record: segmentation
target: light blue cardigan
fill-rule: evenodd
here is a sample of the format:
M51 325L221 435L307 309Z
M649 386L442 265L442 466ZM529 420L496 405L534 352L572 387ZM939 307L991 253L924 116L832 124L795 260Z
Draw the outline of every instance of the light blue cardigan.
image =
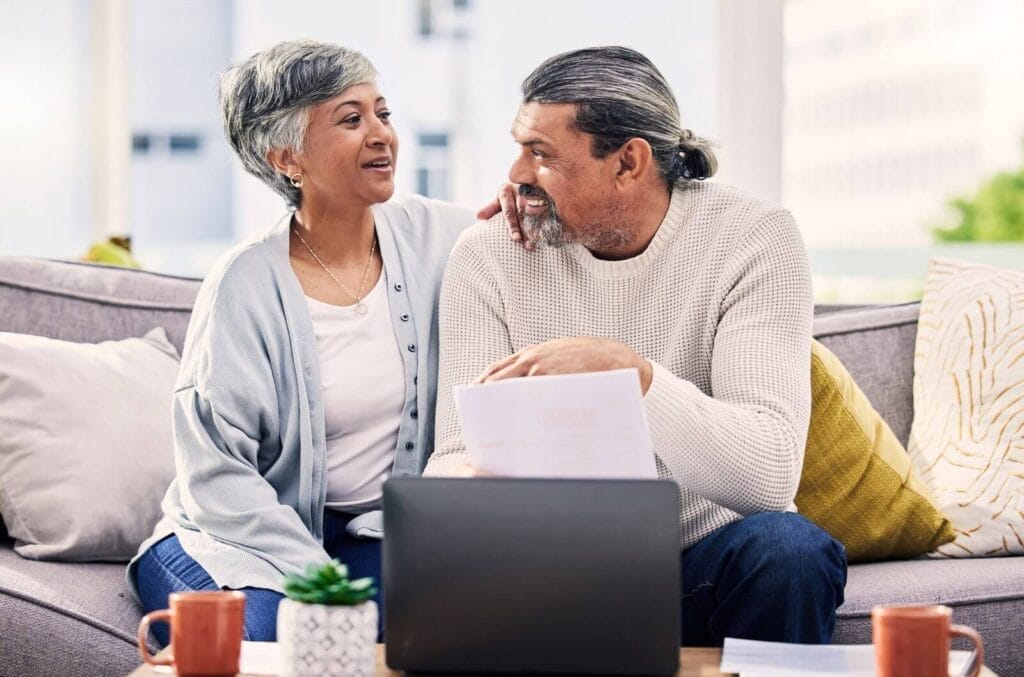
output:
M136 594L134 568L139 556L160 539L176 533L184 550L204 568L221 588L257 587L280 591L283 574L330 558L322 544L326 480L324 419L317 346L304 295L289 262L289 218L227 252L205 279L194 305L173 400L176 476L162 501L163 517L128 567L129 588ZM474 220L469 210L411 195L373 207L380 252L386 273L392 321L405 366L406 393L392 474L399 476L420 475L432 448L437 375L437 301L445 263L459 233Z

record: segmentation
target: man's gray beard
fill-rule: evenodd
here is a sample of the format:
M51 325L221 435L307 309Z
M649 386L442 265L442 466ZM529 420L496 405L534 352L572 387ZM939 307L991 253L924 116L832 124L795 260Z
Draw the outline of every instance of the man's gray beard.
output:
M626 246L633 240L633 229L626 223L624 211L620 211L613 217L606 217L602 222L589 225L577 234L567 235L553 204L548 202L546 211L541 216L524 214L522 221L523 234L530 240L551 247L558 248L570 244L579 244L589 249L601 250L616 249Z
M522 227L527 239L544 245L557 248L567 244L564 235L564 229L563 225L554 212L553 206L549 203L548 208L542 216L525 214L522 220Z

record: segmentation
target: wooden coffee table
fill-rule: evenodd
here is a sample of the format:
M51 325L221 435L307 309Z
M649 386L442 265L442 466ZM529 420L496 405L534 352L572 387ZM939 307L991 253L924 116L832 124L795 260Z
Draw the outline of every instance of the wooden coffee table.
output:
M728 674L720 672L718 668L721 661L721 648L689 648L685 647L680 649L680 670L675 674L679 677L722 677ZM380 643L377 647L377 658L376 677L393 677L405 674L388 668L385 661L384 646ZM143 664L130 674L129 677L152 677L173 674L169 668L156 668ZM982 667L981 677L998 677L986 667ZM255 677L249 673L239 673L238 677ZM157 654L162 656L168 651L166 649Z
M680 652L681 665L676 677L719 677L724 674L717 669L721 659L721 649L715 648L682 648ZM377 666L376 673L377 677L393 677L404 674L390 669L386 665L384 657L384 645L377 645ZM130 677L152 677L163 675L173 674L169 669L152 667L144 664L131 673ZM249 677L247 673L240 673L239 677ZM166 649L158 655L165 655Z

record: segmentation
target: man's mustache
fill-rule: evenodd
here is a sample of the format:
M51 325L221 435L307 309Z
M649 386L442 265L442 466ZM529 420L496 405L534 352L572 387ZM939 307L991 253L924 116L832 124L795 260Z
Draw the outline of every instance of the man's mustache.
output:
M528 198L541 198L545 200L549 203L553 202L549 195L542 189L530 184L519 184L518 191L520 196Z

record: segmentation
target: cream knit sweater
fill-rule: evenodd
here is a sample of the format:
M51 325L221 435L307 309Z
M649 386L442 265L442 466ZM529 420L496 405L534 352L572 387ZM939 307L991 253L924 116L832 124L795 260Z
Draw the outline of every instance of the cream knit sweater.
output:
M676 186L665 218L647 249L635 258L619 261L598 260L579 245L528 252L508 238L506 225L501 215L464 231L449 260L440 298L440 361L435 450L426 467L426 475L446 475L467 459L452 395L454 386L470 382L489 364L527 346L566 336L608 337L626 344L653 364L654 378L644 400L660 477L672 478L681 487L681 546L686 549L717 529L749 514L789 509L799 482L810 410L811 283L805 248L789 212L726 185L694 182Z

